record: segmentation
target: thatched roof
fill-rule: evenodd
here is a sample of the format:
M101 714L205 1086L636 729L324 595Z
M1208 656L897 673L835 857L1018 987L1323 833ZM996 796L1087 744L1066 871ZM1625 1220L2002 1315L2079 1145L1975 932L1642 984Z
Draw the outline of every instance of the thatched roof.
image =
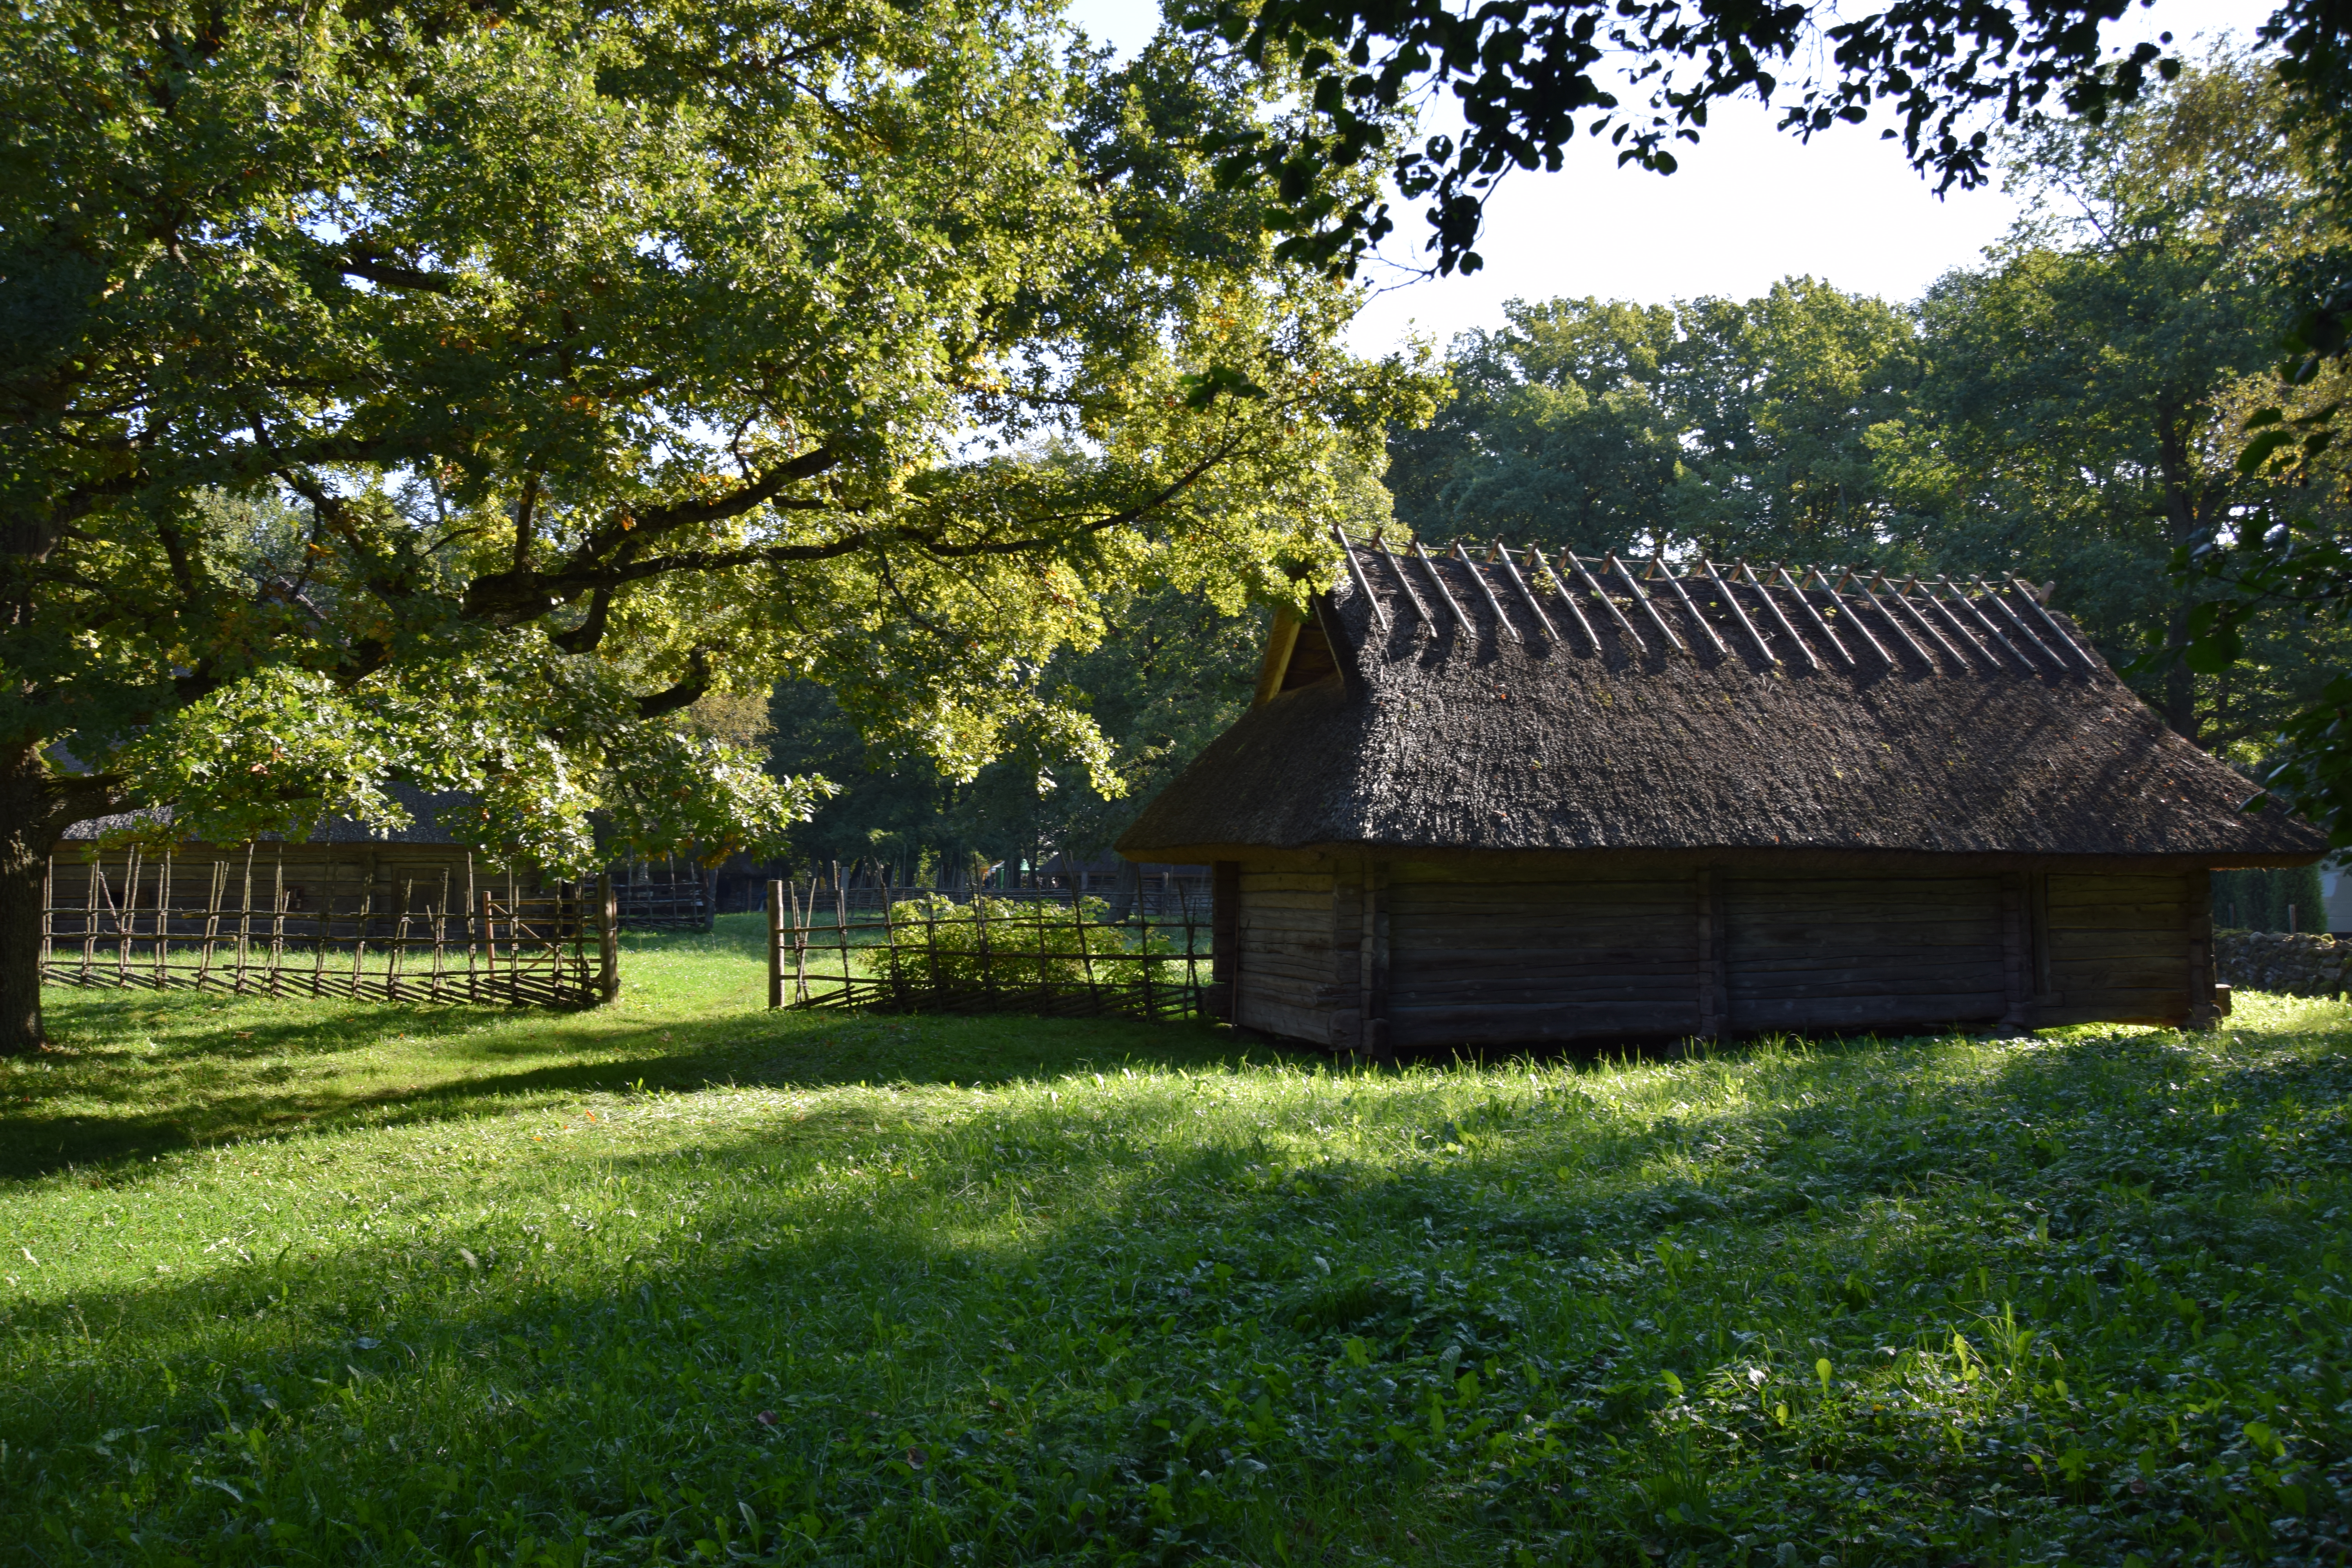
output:
M389 784L386 791L406 809L413 820L407 826L389 829L373 827L343 816L330 816L320 821L305 841L311 844L375 844L455 845L457 841L440 825L439 815L446 810L476 806L478 798L465 791L427 792L404 783ZM59 836L59 842L93 840L105 834L172 820L172 808L165 806L85 820L70 825ZM278 835L262 835L263 842L277 842Z
M2167 729L2063 616L2046 611L2022 584L1892 584L1835 573L1756 574L1706 564L1681 574L1505 549L1438 557L1356 545L1311 624L1278 628L1258 702L1143 811L1118 845L1129 858L1223 859L1244 848L1300 849L1364 846L1400 850L1640 850L2166 857L2214 866L2307 863L2328 847L2320 831L2279 809L2241 810L2252 790L2245 779Z

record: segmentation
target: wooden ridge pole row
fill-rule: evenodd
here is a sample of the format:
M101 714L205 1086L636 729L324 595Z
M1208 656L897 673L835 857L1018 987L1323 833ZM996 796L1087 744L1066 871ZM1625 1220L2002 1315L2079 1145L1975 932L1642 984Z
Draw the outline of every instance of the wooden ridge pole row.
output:
M1692 652L1644 584L1658 584L1715 657L1727 657L1731 648L1691 595L1696 583L1767 666L1783 663L1759 616L1805 668L1818 672L1824 666L1783 605L1784 598L1843 669L1859 668L1829 617L1835 616L1889 669L1902 663L1867 622L1874 617L1895 643L1929 673L1950 671L2098 673L2097 660L2044 607L2033 588L2012 577L1996 587L1977 577L1966 588L1948 575L1894 584L1883 574L1851 569L1770 565L1765 577L1743 560L1723 566L1705 557L1678 573L1654 553L1639 574L1613 552L1587 560L1562 550L1554 563L1538 547L1524 547L1526 572L1512 549L1497 540L1481 562L1458 540L1442 558L1433 558L1417 540L1405 542L1414 573L1377 529L1363 547L1334 526L1346 573L1383 634L1392 626L1387 603L1374 588L1370 564L1381 563L1423 634L1437 636L1450 626L1467 637L1479 630L1440 564L1465 572L1503 638L1524 641L1503 605L1506 595L1529 615L1548 642L1569 646L1540 596L1548 590L1568 614L1585 649L1598 655L1602 647L1563 572L1636 648L1648 644L1622 606L1629 600L1655 636L1674 652ZM1446 614L1443 624L1422 590L1427 589ZM1487 565L1498 569L1502 588L1487 575ZM1604 587L1595 569L1622 589Z

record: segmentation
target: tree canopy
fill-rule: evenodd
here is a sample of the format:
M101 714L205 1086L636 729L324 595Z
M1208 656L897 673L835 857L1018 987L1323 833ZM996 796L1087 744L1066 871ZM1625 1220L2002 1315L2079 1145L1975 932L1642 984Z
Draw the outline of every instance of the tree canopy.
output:
M577 868L611 845L695 844L707 854L768 842L819 793L674 721L702 693L813 678L883 742L969 773L1021 728L1108 771L1109 750L1081 712L1036 690L1055 649L1100 641L1106 589L1179 585L1224 607L1297 592L1285 570L1333 512L1339 466L1374 461L1382 427L1427 407L1433 384L1411 364L1357 362L1338 342L1354 297L1317 272L1276 259L1260 197L1213 189L1199 145L1278 112L1240 68L1165 38L1128 65L1066 49L1051 6L959 0L750 0L717 5L118 5L79 0L0 19L0 259L10 341L0 362L0 816L8 822L0 963L24 980L26 884L57 825L131 801L173 801L175 832L237 837L340 813L391 820L390 779L477 790L480 847Z

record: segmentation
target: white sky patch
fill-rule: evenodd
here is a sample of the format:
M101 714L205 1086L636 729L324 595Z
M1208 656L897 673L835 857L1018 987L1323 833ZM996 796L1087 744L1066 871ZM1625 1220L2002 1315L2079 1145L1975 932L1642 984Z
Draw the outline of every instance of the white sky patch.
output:
M1501 183L1478 247L1486 266L1473 276L1412 281L1375 294L1350 331L1351 347L1366 356L1391 352L1416 331L1445 343L1465 329L1500 327L1505 300L1591 296L1656 303L1706 295L1750 299L1787 276L1811 275L1845 289L1910 301L1948 269L1970 265L2011 226L2018 204L1995 188L1937 197L1875 125L1839 127L1806 144L1773 129L1774 112L1744 100L1715 107L1700 143L1675 145L1681 168L1670 177L1615 166L1615 149L1579 137L1559 174L1515 173ZM2124 47L2169 30L2192 58L2202 50L2189 39L2229 32L2246 43L2275 7L2270 0L2160 0L2111 27L2105 42ZM1159 23L1157 0L1073 0L1070 22L1127 53L1141 47ZM1419 261L1425 233L1419 204L1400 204L1387 254L1398 261Z

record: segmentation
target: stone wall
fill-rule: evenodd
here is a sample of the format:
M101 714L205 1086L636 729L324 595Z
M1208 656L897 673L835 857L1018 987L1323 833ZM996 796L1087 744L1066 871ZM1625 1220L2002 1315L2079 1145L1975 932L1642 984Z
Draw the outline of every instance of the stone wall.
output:
M2235 988L2303 996L2333 996L2352 988L2352 942L2338 943L2331 935L2216 931L2213 943L2216 980Z

